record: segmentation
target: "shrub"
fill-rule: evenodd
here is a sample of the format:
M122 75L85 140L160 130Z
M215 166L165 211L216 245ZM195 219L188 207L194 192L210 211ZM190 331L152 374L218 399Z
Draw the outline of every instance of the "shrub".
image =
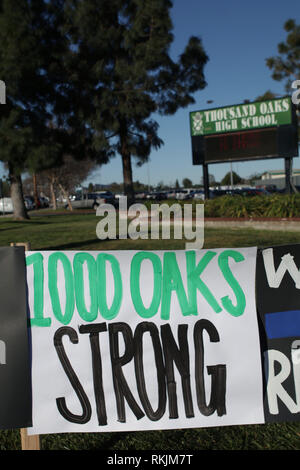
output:
M219 217L242 218L265 217L276 217L283 218L300 217L300 194L274 194L267 196L262 195L249 197L245 196L233 196L227 195L218 197L205 201L204 207L205 217ZM151 204L166 204L170 206L174 204L179 204L183 208L184 204L192 204L193 210L193 214L196 215L196 205L203 204L203 200L185 200L181 201L171 200L163 201L142 201L150 212Z
M289 195L278 194L267 196L256 196L252 197L236 196L223 196L205 202L205 217L227 217L240 218L263 217L278 217L283 218L300 217L300 195L296 194Z

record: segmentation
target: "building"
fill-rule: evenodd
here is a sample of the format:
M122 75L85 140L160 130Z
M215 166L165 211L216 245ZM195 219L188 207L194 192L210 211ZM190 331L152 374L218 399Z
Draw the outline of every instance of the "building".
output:
M286 185L285 178L285 170L272 170L270 171L266 171L261 177L261 179L255 181L255 186L259 187L276 186L277 189L284 189ZM300 187L300 169L293 169L291 179L292 185Z

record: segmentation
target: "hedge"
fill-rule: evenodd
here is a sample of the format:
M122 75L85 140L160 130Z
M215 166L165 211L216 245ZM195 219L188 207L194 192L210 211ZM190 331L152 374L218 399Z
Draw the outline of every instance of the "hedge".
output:
M274 194L266 196L265 195L253 196L239 196L241 195L231 196L227 195L218 197L205 201L204 207L205 217L244 218L269 217L280 218L285 218L300 217L300 194ZM149 211L152 204L167 204L170 206L173 204L179 204L182 206L189 203L193 205L193 213L196 214L196 205L204 202L201 200L189 200L183 201L167 200L165 201L148 201L144 203Z
M228 217L239 218L272 217L285 218L300 217L300 195L296 194L288 195L278 194L267 196L254 196L250 197L240 196L222 196L205 202L205 217Z

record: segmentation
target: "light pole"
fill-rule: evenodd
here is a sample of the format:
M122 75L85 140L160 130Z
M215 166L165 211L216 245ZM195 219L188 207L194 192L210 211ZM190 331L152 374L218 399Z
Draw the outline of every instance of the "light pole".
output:
M148 187L148 192L150 192L150 171L149 160L148 158L147 165L147 171Z

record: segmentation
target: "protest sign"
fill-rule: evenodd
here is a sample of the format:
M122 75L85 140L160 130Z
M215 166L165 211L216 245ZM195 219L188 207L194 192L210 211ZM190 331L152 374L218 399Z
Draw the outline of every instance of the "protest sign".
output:
M257 265L257 309L262 329L261 336L261 344L263 355L263 360L265 383L264 399L265 417L266 422L292 421L299 420L300 416L300 273L299 269L300 263L300 245L287 245L267 248L258 252Z
M31 426L32 417L31 412L31 386L28 327L26 285L26 272L24 248L18 247L0 247L0 296L1 300L0 313L0 384L0 429L11 429Z
M255 297L256 248L189 251L128 251L100 252L53 251L27 252L27 276L32 333L33 426L28 432L34 434L69 432L124 431L185 428L260 423L264 422L262 363Z

